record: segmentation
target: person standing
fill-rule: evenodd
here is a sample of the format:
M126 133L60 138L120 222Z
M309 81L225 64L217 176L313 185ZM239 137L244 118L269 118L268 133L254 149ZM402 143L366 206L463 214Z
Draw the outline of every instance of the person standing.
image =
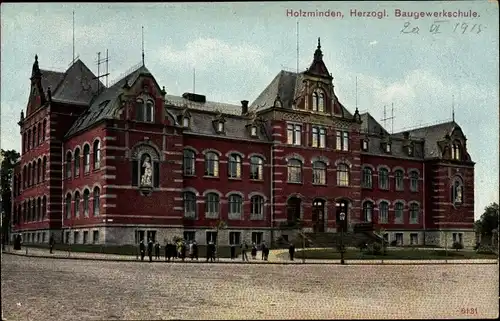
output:
M234 261L236 252L235 249L235 245L233 244L231 244L230 249L230 255L232 261L233 259Z
M194 259L195 257L197 261L198 259L198 246L196 241L194 239L193 244L193 253Z
M49 240L50 253L52 254L53 253L53 249L55 242L54 236L52 233Z
M160 245L158 241L155 244L155 259L158 260L160 259Z
M262 260L265 260L265 256L266 250L267 248L265 243L263 241L261 245L262 256Z
M257 255L257 247L255 241L252 245L251 255L253 260L255 260Z
M186 243L184 242L186 241L182 241L181 246L181 257L182 261L184 261L186 257L187 247Z
M289 250L289 254L291 262L292 261L294 260L295 247L293 243L290 243Z
M150 239L149 238L147 249L148 251L149 261L152 262L153 250L153 241Z
M241 246L242 254L242 259L243 261L247 261L248 262L249 260L247 254L248 246L245 241Z
M164 247L165 255L165 261L170 261L170 257L169 253L170 247L169 249L170 243L171 242L167 241Z
M194 258L194 246L193 241L190 241L189 246L189 256L191 259L192 261Z
M206 249L206 262L210 262L208 261L211 260L212 255L211 251L212 253L212 242L210 241L207 246Z
M141 240L139 246L140 253L141 257L141 261L144 261L145 253L145 245L143 240Z

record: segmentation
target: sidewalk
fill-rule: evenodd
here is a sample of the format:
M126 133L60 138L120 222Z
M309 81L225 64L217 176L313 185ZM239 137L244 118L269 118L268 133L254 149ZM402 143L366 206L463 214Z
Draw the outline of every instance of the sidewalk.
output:
M138 259L134 256L95 253L73 252L54 250L52 254L46 249L23 247L23 249L18 251L13 250L9 245L2 254L10 254L22 256L61 259L77 259L84 260L107 261L141 262L140 258ZM475 259L465 260L451 259L449 260L345 260L345 263L350 265L373 264L465 264L497 264L498 260L488 259ZM256 260L251 260L247 262L243 262L240 257L234 260L227 258L221 258L215 261L219 263L260 264L303 264L302 258L298 257L293 261L286 259L287 255L280 255L289 251L285 249L278 249L276 250L271 250L267 261L262 261L259 255ZM310 264L340 264L340 260L327 260L309 259L304 262ZM177 258L173 263L205 263L207 258L200 257L199 261L187 259L183 262ZM153 262L166 262L163 255L160 260L153 259ZM144 262L148 262L150 258L146 256Z

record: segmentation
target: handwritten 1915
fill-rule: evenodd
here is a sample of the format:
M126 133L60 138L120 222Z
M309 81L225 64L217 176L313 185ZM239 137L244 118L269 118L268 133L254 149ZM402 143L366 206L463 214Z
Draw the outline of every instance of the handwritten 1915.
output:
M460 34L478 34L482 32L486 27L481 24L475 24L463 22L451 23L445 19L441 21L434 21L428 28L428 32L432 34L439 34L444 32L448 32ZM400 32L402 34L419 34L421 29L419 25L410 23L411 22L405 22L403 27ZM426 30L425 28L421 30Z

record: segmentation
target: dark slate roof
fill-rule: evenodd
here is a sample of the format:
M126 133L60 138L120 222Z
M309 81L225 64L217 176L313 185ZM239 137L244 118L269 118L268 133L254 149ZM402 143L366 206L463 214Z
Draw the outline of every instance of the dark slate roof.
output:
M187 107L190 109L194 109L207 111L212 112L220 112L224 114L235 115L241 115L242 107L237 105L221 103L217 102L207 101L203 103L199 102L195 102L179 96L170 95L166 95L166 105L169 105L179 107Z
M92 79L96 77L92 72L79 58L75 63L72 64L64 74L64 78L55 88L51 88L52 94L52 100L62 102L89 105L97 92L98 80ZM99 81L101 88L106 87ZM45 86L43 90L46 90Z
M360 115L362 123L361 126L361 130L363 133L380 135L382 132L384 135L388 135L388 132L384 129L382 125L381 125L368 113L364 113Z
M70 136L78 132L91 126L102 119L112 118L116 108L118 99L123 92L123 87L126 81L131 87L141 75L152 75L146 67L141 65L141 66L124 77L108 88L105 88L92 102L90 107L77 119L66 135L66 137Z
M57 88L65 76L65 73L55 71L45 70L40 70L42 74L41 83L42 83L42 87L45 93L46 93L49 87L51 88L51 92L53 93Z

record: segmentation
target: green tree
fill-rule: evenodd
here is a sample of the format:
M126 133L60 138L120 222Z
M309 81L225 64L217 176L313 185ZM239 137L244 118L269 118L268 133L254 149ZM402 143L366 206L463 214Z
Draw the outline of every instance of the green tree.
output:
M12 201L11 186L13 173L15 165L18 161L20 156L19 153L14 150L3 150L3 148L0 152L0 163L1 161L0 172L1 177L0 180L0 198L2 205L2 243L5 244L8 239L8 234L10 229L11 219L11 207Z
M499 218L499 204L495 202L485 207L484 212L478 221L475 222L474 227L481 235L492 235L494 230L498 230Z

